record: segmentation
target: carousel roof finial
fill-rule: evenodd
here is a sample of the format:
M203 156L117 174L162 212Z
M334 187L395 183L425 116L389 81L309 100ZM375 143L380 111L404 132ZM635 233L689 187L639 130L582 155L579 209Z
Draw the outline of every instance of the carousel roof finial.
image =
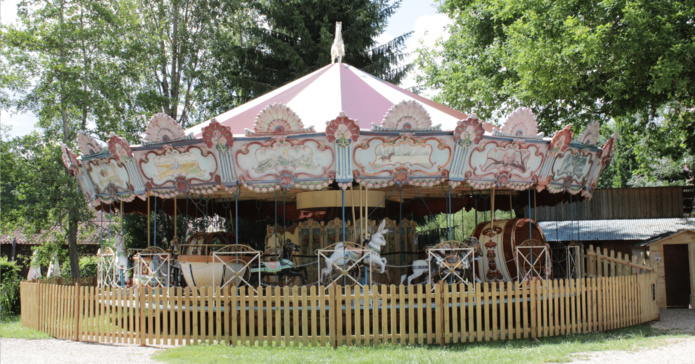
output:
M342 58L345 54L345 48L344 43L342 37L342 22L338 21L336 24L336 28L334 41L331 47L331 64L335 63L336 57L339 64L342 62Z

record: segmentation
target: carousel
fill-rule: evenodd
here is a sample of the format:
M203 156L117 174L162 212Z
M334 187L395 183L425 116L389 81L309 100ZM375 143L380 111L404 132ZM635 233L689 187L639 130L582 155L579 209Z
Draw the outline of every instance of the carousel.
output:
M336 62L252 101L186 130L165 113L153 115L139 144L132 144L113 132L105 142L85 133L78 136L80 157L63 145L63 160L93 209L111 213L148 215L147 249L127 252L123 245L101 250L101 285L196 286L327 285L336 284L372 285L377 283L410 284L438 281L457 283L488 282L552 278L555 267L542 231L532 218L531 207L591 197L601 173L611 160L616 135L599 147L599 123L591 123L577 136L568 125L548 138L538 131L536 116L526 108L516 110L498 127L392 85L347 64ZM453 218L459 210L490 211L487 221L477 223L470 237ZM443 215L439 236L426 242L418 220L431 215ZM175 224L173 237L158 235L157 222L166 214ZM495 219L495 210L529 211L524 218ZM264 221L263 226L252 233L243 233L250 221ZM576 275L579 266L565 269L567 276ZM568 246L565 257L570 260L575 247Z

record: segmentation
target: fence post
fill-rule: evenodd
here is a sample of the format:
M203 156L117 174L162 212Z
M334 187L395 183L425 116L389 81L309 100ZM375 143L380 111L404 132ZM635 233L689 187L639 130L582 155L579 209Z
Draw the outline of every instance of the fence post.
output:
M536 280L529 281L530 291L530 312L531 336L533 339L537 339L537 317L536 308L538 298L536 294L537 290L536 289Z
M336 304L336 296L335 292L336 284L331 284L328 288L328 293L329 297L328 301L329 307L328 306L329 322L329 340L331 344L334 348L337 348L337 326L336 328L337 316L338 314L342 314L342 312L338 312L340 307Z
M75 296L76 301L75 304L75 321L76 325L75 332L75 341L80 341L81 335L81 291L79 281L75 282L76 295Z
M145 318L145 293L144 286L141 284L138 291L139 297L139 307L138 311L139 313L139 319L140 341L140 346L146 346L146 341Z
M435 287L435 313L438 319L435 320L436 330L436 335L440 340L440 344L443 348L445 346L444 331L444 315L442 311L445 307L443 300L443 280L440 280ZM447 304L446 309L449 309Z

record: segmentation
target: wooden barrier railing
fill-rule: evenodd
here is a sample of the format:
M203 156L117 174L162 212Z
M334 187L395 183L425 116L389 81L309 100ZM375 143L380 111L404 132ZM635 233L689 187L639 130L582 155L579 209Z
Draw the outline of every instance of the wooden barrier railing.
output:
M600 248L590 245L585 254L585 268L581 271L585 272L585 277L605 277L624 276L652 272L653 268L649 265L649 261L643 256L633 255L631 259L628 254L617 253L604 248L602 253Z
M656 273L638 275L543 281L445 285L346 287L307 287L246 289L185 289L103 288L22 282L22 325L43 331L57 338L84 341L149 345L181 345L205 342L218 342L233 345L254 345L268 343L298 343L314 345L369 345L376 342L407 344L438 344L531 338L608 330L647 322L658 318L658 310L653 295Z

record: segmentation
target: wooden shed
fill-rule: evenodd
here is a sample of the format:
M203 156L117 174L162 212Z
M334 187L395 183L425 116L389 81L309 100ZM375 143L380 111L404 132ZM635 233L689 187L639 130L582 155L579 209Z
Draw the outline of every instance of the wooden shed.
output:
M654 241L647 244L649 250L652 263L657 272L656 299L660 309L683 307L695 307L695 230L687 229L672 234Z

